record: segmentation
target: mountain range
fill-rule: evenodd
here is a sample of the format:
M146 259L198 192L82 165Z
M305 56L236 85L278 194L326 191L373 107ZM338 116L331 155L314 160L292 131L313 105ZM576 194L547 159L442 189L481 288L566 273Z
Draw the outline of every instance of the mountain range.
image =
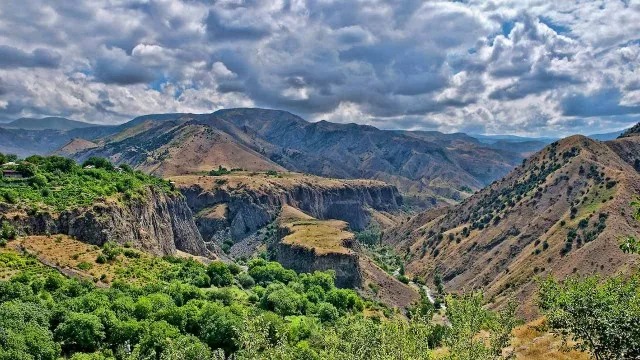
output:
M146 172L162 176L170 176L210 171L220 166L258 171L269 170L288 170L333 178L361 178L381 180L396 186L414 202L424 206L458 201L504 175L519 163L532 150L527 143L521 152L518 146L504 147L486 145L466 134L445 134L438 132L381 130L371 126L352 124L340 124L323 121L312 123L286 111L245 108L222 110L209 114L167 114L142 116L122 125L104 130L98 135L80 136L58 149L57 153L83 160L92 156L106 157L117 163L126 163Z
M20 118L5 124L0 124L0 127L17 129L34 130L68 130L82 128L92 127L97 125L84 122L58 117L46 117L44 118Z
M126 163L146 172L162 176L169 176L206 172L219 166L260 171L273 170L277 171L288 170L335 178L361 178L382 180L398 187L407 197L406 205L424 208L457 202L505 175L523 160L554 140L550 138L531 138L506 135L469 135L462 133L447 134L435 131L405 131L381 130L371 126L352 124L341 124L322 121L311 123L291 113L277 110L241 108L221 110L208 114L169 113L144 115L118 126L98 126L83 122L53 117L40 119L22 118L0 127L0 152L15 153L21 156L55 153L83 160L91 156L104 156L117 163ZM593 135L605 139L613 134Z

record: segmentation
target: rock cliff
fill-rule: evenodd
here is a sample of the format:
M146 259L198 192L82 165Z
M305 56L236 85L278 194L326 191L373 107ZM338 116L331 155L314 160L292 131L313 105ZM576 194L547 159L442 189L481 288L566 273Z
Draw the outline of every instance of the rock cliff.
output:
M310 273L314 271L334 270L336 277L336 286L343 288L353 288L366 295L390 306L401 308L410 305L419 299L417 292L385 272L380 268L368 257L359 244L354 238L354 234L348 231L348 223L338 220L318 220L293 207L284 205L276 221L277 227L275 239L270 245L271 252L275 259L286 267L301 272ZM380 289L372 293L371 289Z
M174 254L179 250L196 255L209 255L204 243L195 223L190 209L182 196L163 192L150 186L143 198L128 201L124 203L108 199L102 200L89 207L66 210L59 213L27 210L0 203L0 220L10 222L20 235L67 234L89 244L101 245L110 240L123 245L128 243L134 247L156 255Z
M362 230L370 223L372 210L385 212L396 211L402 206L403 200L396 187L378 181L362 180L336 180L298 174L288 174L278 177L261 174L240 173L226 176L183 176L172 178L187 200L188 205L196 214L196 222L201 233L207 241L223 229L228 228L229 236L235 241L242 239L275 220L283 205L290 205L318 219L337 219L346 221L352 230Z
M335 285L341 288L361 288L363 284L362 273L359 264L359 257L358 244L352 236L346 239L341 242L342 251L323 251L319 248L309 247L299 244L287 242L285 238L290 235L288 229L284 228L280 228L280 233L281 241L274 243L272 248L275 259L285 267L294 270L299 273L311 273L315 271L320 271L333 270L336 274L336 278Z

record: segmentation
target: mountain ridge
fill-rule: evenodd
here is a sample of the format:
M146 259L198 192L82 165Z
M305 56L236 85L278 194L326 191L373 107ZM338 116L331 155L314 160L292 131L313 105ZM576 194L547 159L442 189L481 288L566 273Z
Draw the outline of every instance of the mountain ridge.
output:
M510 297L515 297L520 304L520 312L529 318L537 315L533 309L533 294L536 288L535 277L552 275L560 278L572 274L589 274L595 271L606 276L632 269L639 261L637 256L622 254L618 248L619 236L640 236L640 229L630 210L624 211L640 192L640 175L633 167L639 152L632 158L621 150L640 144L640 137L601 142L577 134L553 143L526 160L509 174L455 206L423 212L405 223L385 233L385 241L394 245L397 251L408 256L407 272L431 281L439 273L448 291L458 292L472 288L484 288L494 304L500 306Z
M520 162L524 154L482 145L475 139L463 134L446 134L431 132L388 131L365 125L332 123L327 121L309 122L287 111L246 108L220 110L210 114L168 114L139 117L118 127L118 131L99 139L90 139L101 146L69 155L81 161L92 155L107 157L116 162L125 162L144 171L163 176L170 176L209 170L221 166L229 168L237 167L257 171L286 169L292 171L337 178L364 178L384 181L396 186L403 192L415 194L415 198L428 206L458 201L468 196L468 190L477 190L503 175Z
M0 127L17 129L34 130L68 130L98 126L105 126L103 125L93 124L85 122L59 117L29 118L24 117L4 124L0 124Z

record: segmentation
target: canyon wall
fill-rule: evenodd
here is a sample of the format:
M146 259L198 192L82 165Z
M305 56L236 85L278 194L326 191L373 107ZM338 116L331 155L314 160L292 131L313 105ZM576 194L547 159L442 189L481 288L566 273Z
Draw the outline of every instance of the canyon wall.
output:
M99 201L88 207L65 210L59 213L23 209L10 205L0 204L0 220L9 222L14 226L19 235L67 234L87 243L101 245L108 241L112 241L121 245L128 244L138 249L157 255L175 254L179 250L196 255L209 255L205 245L193 219L192 213L183 197L178 194L169 194L150 187L142 199L129 200L125 203L112 200Z

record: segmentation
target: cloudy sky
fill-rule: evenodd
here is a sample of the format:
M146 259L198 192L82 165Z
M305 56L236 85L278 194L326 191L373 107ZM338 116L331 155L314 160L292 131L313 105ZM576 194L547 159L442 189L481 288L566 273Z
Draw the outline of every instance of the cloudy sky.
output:
M263 107L289 110L311 121L356 122L389 129L434 129L447 132L500 133L559 136L574 133L593 133L621 129L640 120L640 0L585 1L581 0L428 1L400 0L161 0L157 1L83 0L4 0L0 9L0 122L25 116L60 116L97 123L120 123L142 114L172 112L205 113L228 107Z

